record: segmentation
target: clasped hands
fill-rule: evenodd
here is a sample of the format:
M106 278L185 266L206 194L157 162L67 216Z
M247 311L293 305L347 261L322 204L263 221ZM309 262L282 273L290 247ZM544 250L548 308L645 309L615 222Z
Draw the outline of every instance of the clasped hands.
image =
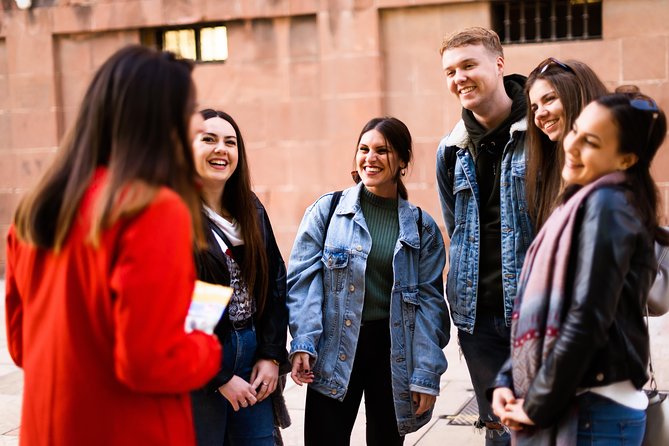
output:
M277 388L279 367L272 360L261 359L256 362L253 368L250 379L250 383L235 374L226 384L219 387L219 391L230 403L234 411L251 406L267 398Z
M527 415L523 408L524 399L516 399L516 398L511 388L501 387L495 389L493 393L492 406L494 412L500 419L501 423L510 429L516 431L522 430L526 426L534 425L534 423Z

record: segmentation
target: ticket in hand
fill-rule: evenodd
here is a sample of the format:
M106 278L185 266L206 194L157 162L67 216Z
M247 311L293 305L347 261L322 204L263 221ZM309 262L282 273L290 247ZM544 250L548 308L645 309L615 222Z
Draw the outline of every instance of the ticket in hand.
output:
M214 329L224 312L232 296L233 289L226 286L212 284L198 280L196 282L191 303L185 323L185 329L187 333L196 330L203 331L209 334L213 334Z

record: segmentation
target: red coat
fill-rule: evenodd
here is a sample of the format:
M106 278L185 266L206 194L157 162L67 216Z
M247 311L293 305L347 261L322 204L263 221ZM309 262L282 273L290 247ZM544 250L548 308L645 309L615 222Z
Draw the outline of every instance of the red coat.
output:
M195 443L188 390L202 387L219 370L221 349L215 337L200 332L184 333L184 324L195 278L192 251L192 237L190 215L185 205L173 191L162 188L152 203L138 215L119 222L103 233L97 250L87 240L92 200L98 188L94 186L87 191L64 247L60 253L38 249L19 240L13 226L7 236L6 308L9 351L16 364L24 369L24 390L20 436L20 445L78 446L103 445L190 445Z

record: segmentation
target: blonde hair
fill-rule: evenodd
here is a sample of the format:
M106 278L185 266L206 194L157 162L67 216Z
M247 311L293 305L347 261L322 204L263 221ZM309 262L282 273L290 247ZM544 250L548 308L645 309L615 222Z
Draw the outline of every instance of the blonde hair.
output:
M450 49L470 45L476 45L480 44L497 56L504 57L503 50L498 34L494 31L483 27L470 27L454 33L444 38L440 50L440 55Z

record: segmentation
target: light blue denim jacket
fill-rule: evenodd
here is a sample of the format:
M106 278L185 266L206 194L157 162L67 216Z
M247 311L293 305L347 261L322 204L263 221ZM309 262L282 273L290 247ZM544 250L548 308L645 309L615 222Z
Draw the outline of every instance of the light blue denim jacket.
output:
M365 291L365 269L372 242L360 205L361 183L344 191L331 220L324 243L324 227L330 207L332 193L325 194L307 209L298 231L289 262L287 303L292 337L291 356L298 352L308 352L313 360L314 382L310 385L312 389L341 401L345 397L350 378L360 330ZM449 339L450 324L447 305L443 297L442 273L445 263L445 251L443 239L435 222L426 212L422 212L423 229L420 238L417 227L418 209L405 200L398 198L399 236L394 250L393 263L394 280L390 304L391 368L393 395L399 433L403 435L417 430L431 419L431 410L417 417L411 402L410 391L439 395L440 375L447 369L447 363L443 350Z
M441 140L437 153L437 181L443 215L450 239L449 264L446 292L453 321L457 328L472 334L475 326L480 256L486 254L480 252L479 189L476 180L476 172L470 139L465 127L465 123L461 120L449 135ZM526 252L534 236L533 225L529 214L525 192L525 133L528 123L523 119L510 126L510 138L503 151L500 181L500 213L503 293L506 324L510 325L513 306L519 278ZM447 173L448 168L445 153L447 147L455 147L456 157L452 188Z

